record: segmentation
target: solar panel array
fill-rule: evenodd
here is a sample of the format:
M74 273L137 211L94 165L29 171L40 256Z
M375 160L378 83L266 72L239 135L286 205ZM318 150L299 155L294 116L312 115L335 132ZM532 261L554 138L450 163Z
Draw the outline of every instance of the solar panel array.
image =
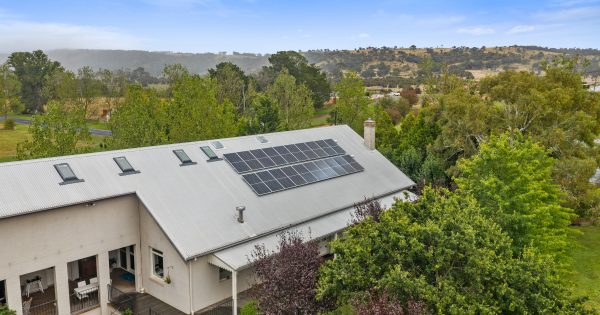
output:
M344 155L346 152L332 139L320 140L266 148L223 154L224 159L240 174L276 167L313 160L335 156Z
M341 155L303 163L250 173L242 175L247 184L251 187L256 194L260 196L280 191L310 184L342 176L359 172L365 169L349 155Z

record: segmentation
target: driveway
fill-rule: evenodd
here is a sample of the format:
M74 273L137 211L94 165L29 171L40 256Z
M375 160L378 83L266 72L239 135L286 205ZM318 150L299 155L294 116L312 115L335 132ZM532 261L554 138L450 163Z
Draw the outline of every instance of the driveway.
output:
M90 128L89 127L89 131L92 135L105 136L109 136L113 133L109 130ZM16 122L15 123L28 125L31 121L26 119L18 118L14 118L12 119ZM4 121L4 116L3 116L1 117L0 118L0 122Z

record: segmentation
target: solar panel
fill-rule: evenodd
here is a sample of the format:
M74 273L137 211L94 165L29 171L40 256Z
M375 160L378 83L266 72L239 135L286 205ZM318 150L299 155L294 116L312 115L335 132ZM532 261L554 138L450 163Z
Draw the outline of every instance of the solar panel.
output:
M321 160L309 161L298 164L244 174L241 176L244 180L252 189L256 194L260 196L310 184L363 171L364 169L352 156L348 155L341 156L329 157Z
M179 158L179 160L183 163L179 165L182 166L197 164L196 163L192 161L183 149L176 149L178 150L173 150L174 154Z
M224 154L224 158L239 174L250 172L282 166L318 159L342 155L347 153L332 139L321 140L278 146Z
M135 170L133 167L124 156L120 156L122 157L117 157L113 158L113 159L121 170L123 172L119 175L127 175L139 173L141 172Z
M85 181L83 179L79 179L74 173L68 163L62 163L60 164L55 164L54 167L61 177L63 181L64 182L60 183L62 185L72 183L81 182Z

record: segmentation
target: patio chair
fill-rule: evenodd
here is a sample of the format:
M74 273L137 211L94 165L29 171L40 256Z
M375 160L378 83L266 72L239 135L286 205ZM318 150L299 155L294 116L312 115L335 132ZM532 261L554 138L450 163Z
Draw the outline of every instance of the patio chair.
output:
M98 282L98 278L96 277L92 278L89 280L90 285L91 284L97 284Z
M29 315L30 313L31 304L33 299L33 297L32 297L27 300L23 302L23 315Z
M80 288L86 285L86 282L84 281L81 281L77 282L78 289L79 288Z
M88 295L84 293L80 293L76 290L75 289L75 294L78 299L81 300L88 297ZM81 288L85 286L86 286L86 281L81 281L77 282L77 288Z

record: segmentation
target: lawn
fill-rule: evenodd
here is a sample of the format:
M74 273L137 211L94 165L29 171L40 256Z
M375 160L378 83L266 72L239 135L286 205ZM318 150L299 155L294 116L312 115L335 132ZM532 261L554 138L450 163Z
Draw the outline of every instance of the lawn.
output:
M16 129L11 131L12 130L2 130L4 124L0 123L0 142L0 162L4 162L11 161L16 159L16 149L17 143L27 140L29 136L27 131L29 126L18 124L16 124Z
M570 255L572 259L572 269L571 280L576 284L574 294L579 296L584 295L589 297L588 305L598 311L600 311L600 226L587 226L576 228L583 233L572 237L575 241L570 250Z
M28 129L28 125L16 124L15 130L3 130L3 123L0 122L0 162L7 162L16 160L16 152L17 144L26 140L29 139ZM83 147L89 146L97 148L100 143L105 139L105 137L92 135L90 140L83 143L78 144L78 146Z

